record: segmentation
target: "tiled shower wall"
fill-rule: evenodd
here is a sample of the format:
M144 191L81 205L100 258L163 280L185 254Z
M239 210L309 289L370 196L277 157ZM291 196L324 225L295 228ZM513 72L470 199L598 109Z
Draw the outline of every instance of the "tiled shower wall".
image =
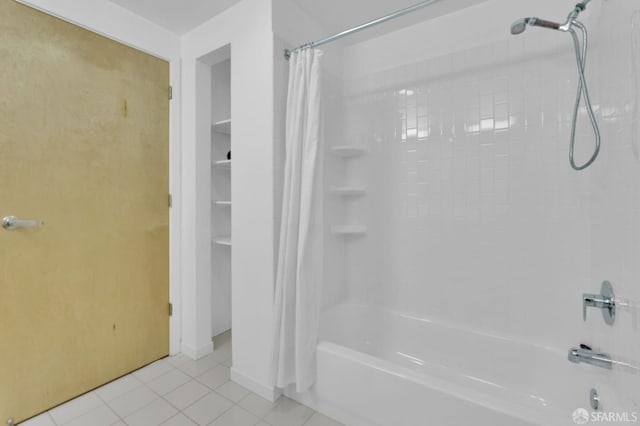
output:
M575 66L570 55L558 55L554 61L540 62L522 55L526 39L519 39L395 69L362 82L346 82L350 93L346 98L346 139L367 148L369 155L349 170L352 179L362 178L369 189L368 197L351 205L349 221L365 220L369 232L363 239L351 241L350 297L423 317L433 317L510 334L530 336L541 331L536 325L516 321L525 308L534 307L537 314L561 318L567 312L555 310L548 303L532 306L535 295L550 291L566 300L570 295L564 282L587 282L589 261L588 204L588 176L570 173L566 156L571 104L575 97Z
M364 146L367 156L344 161L339 172L327 177L328 185L366 185L366 196L343 201L339 222L367 225L366 235L343 238L347 299L362 303L371 303L417 316L442 320L563 349L585 342L626 358L640 360L640 336L637 303L640 299L640 163L637 153L640 142L632 130L639 117L636 105L640 78L633 66L632 36L640 31L637 2L626 0L596 4L584 17L592 36L587 76L603 137L602 155L590 169L578 173L570 168L568 158L571 118L578 78L570 35L532 28L520 37L508 36L509 21L494 23L505 27L505 40L431 59L355 78L344 75L342 134L327 144ZM606 327L599 312L591 311L587 322L582 322L581 293L598 291L603 279L613 280L618 296L630 301L615 327ZM580 111L576 153L579 163L589 158L594 140L584 108ZM428 48L424 40L406 40L415 50Z
M592 21L596 36L603 38L593 60L598 73L599 101L602 105L603 141L606 145L598 164L590 175L590 184L592 195L589 200L590 229L591 236L590 257L592 288L597 289L601 280L607 279L613 281L618 301L616 324L612 327L605 326L599 312L590 312L588 321L582 325L580 337L596 345L636 368L640 365L640 136L639 128L640 114L640 5L633 1L605 2L597 21ZM640 410L639 373L631 368L625 368L630 374L614 374L616 389L620 398L631 396L634 410Z

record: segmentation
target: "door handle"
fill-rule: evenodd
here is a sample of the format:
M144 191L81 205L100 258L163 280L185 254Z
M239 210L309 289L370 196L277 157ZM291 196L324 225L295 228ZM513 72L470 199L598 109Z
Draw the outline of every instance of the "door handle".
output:
M20 228L33 228L43 226L44 222L37 220L22 220L14 216L7 216L2 219L2 227L6 230L14 230Z

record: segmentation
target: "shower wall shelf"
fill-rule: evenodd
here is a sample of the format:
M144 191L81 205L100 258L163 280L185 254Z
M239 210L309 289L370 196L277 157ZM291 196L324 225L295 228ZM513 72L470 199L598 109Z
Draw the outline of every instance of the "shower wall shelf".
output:
M347 145L343 145L345 146L340 146L332 147L330 150L332 154L344 158L353 158L360 157L366 155L367 151L365 149L355 146Z
M232 160L220 160L214 162L214 166L221 168L225 168L230 169Z
M230 201L214 201L215 206L216 205L223 206L231 206L232 204L232 202Z
M362 225L341 225L337 226L333 226L330 231L334 234L343 235L362 235L367 233L367 227Z
M346 197L352 197L361 196L365 195L367 191L365 187L336 187L331 190L331 192L336 195Z
M216 244L224 246L231 246L232 244L231 237L229 236L218 236L213 238L213 242Z
M231 119L229 118L230 119L226 119L215 122L212 126L212 131L214 132L221 133L229 135L231 134Z

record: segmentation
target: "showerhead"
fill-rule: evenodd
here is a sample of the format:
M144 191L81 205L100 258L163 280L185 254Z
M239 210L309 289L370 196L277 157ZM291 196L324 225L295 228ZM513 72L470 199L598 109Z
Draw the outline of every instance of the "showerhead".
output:
M511 34L513 35L517 35L523 33L526 29L526 27L530 18L524 18L516 21L512 24L511 29Z
M511 34L516 35L523 33L526 29L527 25L536 26L557 30L561 30L561 24L553 22L544 20L534 17L529 17L527 18L519 19L512 24L511 29Z

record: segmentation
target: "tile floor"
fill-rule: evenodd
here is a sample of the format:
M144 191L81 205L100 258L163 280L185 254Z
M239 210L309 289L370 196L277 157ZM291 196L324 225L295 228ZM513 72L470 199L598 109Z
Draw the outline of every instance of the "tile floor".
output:
M119 426L123 425L138 426L186 426L199 425L222 426L339 426L339 423L284 396L274 403L268 401L229 380L231 361L231 342L229 334L216 338L216 349L213 354L195 362L182 355L167 358L156 362L21 424L23 426Z

